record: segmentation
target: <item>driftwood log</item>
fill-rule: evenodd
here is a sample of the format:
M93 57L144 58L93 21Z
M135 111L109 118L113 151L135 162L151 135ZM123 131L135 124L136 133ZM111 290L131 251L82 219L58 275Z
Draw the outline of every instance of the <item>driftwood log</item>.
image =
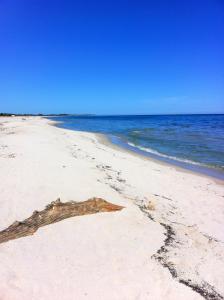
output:
M112 212L121 210L123 207L108 202L100 198L92 198L88 200L83 202L76 202L72 201L63 203L58 199L46 206L46 208L40 212L36 211L33 212L32 216L20 222L16 221L6 229L0 232L0 243L4 243L11 240L26 236L33 235L39 228L53 223L58 222L64 219L72 217L98 213L99 212Z

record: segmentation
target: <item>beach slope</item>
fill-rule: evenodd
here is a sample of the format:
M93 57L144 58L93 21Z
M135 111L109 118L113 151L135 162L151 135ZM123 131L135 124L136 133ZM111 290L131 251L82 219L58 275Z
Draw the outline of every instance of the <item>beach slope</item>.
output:
M28 235L19 237L12 240L6 239L0 245L0 300L52 299L69 300L75 299L130 300L134 299L151 300L224 299L224 208L223 183L214 179L182 170L170 165L151 160L112 146L100 136L91 133L71 131L55 127L52 121L38 117L1 117L0 122L0 232L5 230L10 226L25 226L28 218L50 208L57 208L58 202L51 202L60 198L61 202L82 202L95 197L101 198L110 203L111 207L120 207L111 211L96 211L92 214L69 216L64 219L59 218L56 223L49 222Z

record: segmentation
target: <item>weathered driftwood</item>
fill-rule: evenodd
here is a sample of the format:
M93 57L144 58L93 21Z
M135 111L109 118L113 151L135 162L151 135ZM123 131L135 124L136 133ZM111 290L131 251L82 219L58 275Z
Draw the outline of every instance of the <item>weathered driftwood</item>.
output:
M76 202L72 201L63 203L58 199L50 204L46 206L46 208L40 212L36 211L33 212L32 216L20 222L16 221L6 229L0 232L0 243L2 243L15 239L26 236L33 235L39 228L62 220L71 217L97 213L100 212L111 212L121 210L123 207L108 202L100 198L92 198L88 200L83 202Z

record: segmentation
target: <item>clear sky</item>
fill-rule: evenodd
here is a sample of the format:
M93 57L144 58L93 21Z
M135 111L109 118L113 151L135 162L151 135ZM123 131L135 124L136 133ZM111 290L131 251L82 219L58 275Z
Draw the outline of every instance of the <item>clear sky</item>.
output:
M0 111L22 113L85 113L108 114L200 113L224 113L224 0L153 0L143 1L105 0L101 1L95 0L88 1L84 0L0 0Z

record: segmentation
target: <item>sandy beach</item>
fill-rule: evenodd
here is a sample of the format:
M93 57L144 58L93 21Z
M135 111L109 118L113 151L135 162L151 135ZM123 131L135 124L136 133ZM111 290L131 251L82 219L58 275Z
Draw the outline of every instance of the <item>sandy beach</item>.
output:
M68 218L59 222L42 227L32 235L5 242L0 244L0 300L75 300L89 299L110 300L169 300L224 299L224 209L223 182L149 159L110 145L106 140L96 134L66 130L54 126L54 122L42 117L1 117L0 122L0 232L16 221L22 221L31 216L34 211L41 211L53 201L60 198L62 202L73 201L81 202L94 197L99 197L113 204L124 207L121 211L99 213Z

